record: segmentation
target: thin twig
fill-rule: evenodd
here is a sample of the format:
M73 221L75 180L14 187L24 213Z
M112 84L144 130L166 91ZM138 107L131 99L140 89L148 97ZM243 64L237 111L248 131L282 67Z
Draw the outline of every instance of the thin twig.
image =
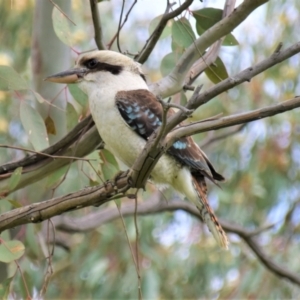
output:
M143 153L146 159L138 157L133 166L131 167L129 181L132 187L139 188L144 188L146 183L155 164L155 160L157 162L159 158L162 154L162 148L159 147L160 143L166 132L167 118L168 112L171 107L165 102L158 98L158 100L161 104L163 109L162 112L162 123L158 129L151 135L151 141L149 140L151 146ZM139 159L141 158L141 161Z
M194 110L187 109L187 108L179 104L169 102L167 103L162 100L160 100L160 102L163 106L171 108L175 108L181 110L187 117L191 115L194 111Z
M300 279L299 275L288 270L284 267L280 265L270 258L262 249L251 235L251 231L249 231L237 225L221 222L222 226L226 231L234 233L239 235L252 250L261 262L273 273L280 277L287 279L296 284L300 286Z
M195 86L193 86L185 84L183 87L183 90L184 92L188 90L190 91L194 91L195 90Z
M136 249L136 256L137 268L138 286L138 296L139 300L141 300L143 299L142 295L141 282L140 265L139 258L139 232L137 219L137 215L138 203L137 196L138 190L137 190L134 196L135 205L134 210L134 221L136 232L136 245L135 243Z
M253 237L259 235L264 232L270 230L276 226L280 221L278 221L272 224L266 225L251 231L250 233L249 231L249 237Z
M219 113L217 114L212 116L201 120L199 121L197 121L197 123L201 123L214 120L220 119L224 114L223 113Z
M0 144L0 148L6 148L10 149L21 150L27 152L34 153L43 156L55 159L68 159L86 161L95 161L95 159L88 159L79 157L69 156L65 156L53 155L38 151L25 148L16 146L12 146L8 145Z
M31 300L32 298L29 292L28 286L24 275L18 262L16 260L14 261L20 274L21 274L22 279L25 289L27 296L27 298L25 299Z
M290 47L277 53L273 54L269 57L260 62L255 65L245 69L239 73L224 80L205 91L201 93L196 89L193 95L186 105L187 109L194 109L198 108L202 105L210 101L217 96L233 87L234 87L244 82L248 82L255 76L270 68L275 65L300 52L300 41ZM186 118L179 112L172 116L168 122L167 129L172 129Z
M185 82L186 85L191 85L199 76L206 68L210 68L210 66L214 63L218 56L221 47L224 40L226 36L224 36L221 38L212 45L204 55L199 51L198 51L200 56L201 56L194 64L191 68L186 77ZM226 0L224 6L223 13L222 17L223 19L232 13L234 9L236 0ZM215 73L214 71L215 76L220 77ZM210 71L213 71L212 67Z
M281 41L277 46L274 52L274 54L276 54L280 52L283 46L283 44Z
M228 34L247 18L256 8L265 3L269 0L244 0L234 11L229 17L223 19L206 31L192 44L186 49L172 70L167 76L156 82L150 85L150 90L156 95L160 95L164 98L174 94L181 90L187 74L194 63L201 57L198 53L204 53L211 45L224 36Z
M93 23L95 36L94 38L97 46L99 50L105 50L106 48L104 43L103 42L103 35L100 17L100 15L98 11L97 0L90 0L90 5Z
M120 218L123 226L127 242L129 246L132 257L136 270L136 271L138 275L138 279L139 277L139 270L138 268L136 259L130 242L126 228L126 227L123 216L122 215L120 208L117 202L115 201L114 201L116 205L118 212Z
M192 4L193 0L186 0L183 4L173 11L169 12L173 4L170 4L168 0L167 5L167 7L165 12L160 21L147 41L140 52L135 58L136 61L142 64L146 61L153 50L169 20L174 18L180 14Z
M77 140L84 128L90 129L94 124L91 116L88 116L74 127L69 133L56 143L45 149L44 149L42 153L52 155L63 149L68 149L72 143ZM24 167L36 164L45 158L44 156L36 155L31 155L20 160L12 163L8 163L0 166L0 174L9 172L14 170L19 167Z
M122 52L119 41L119 37L121 29L122 18L123 16L124 8L125 4L125 0L122 0L122 4L119 20L117 34L116 32L117 38L117 46L120 53L122 53Z
M279 63L295 54L299 53L300 49L300 43L297 43L286 49L281 51L275 55L262 61L254 67L251 67L230 78L223 81L207 91L201 96L205 98L206 102L225 91L234 86L242 82L251 80L250 79L254 76ZM7 164L0 167L0 173L6 173L8 169L13 170L22 165L23 163L29 166L34 169L35 164L36 155L35 155L29 159L25 158L24 160L13 163ZM92 139L93 143L89 146L85 145L84 152L88 154L95 149L93 145L101 142L98 134L94 126L88 130L93 132L93 138L89 138L90 142ZM78 128L76 127L72 132L72 134L69 134L64 138L68 138L68 142L63 139L56 144L56 149L60 149L61 145L66 145L67 142L71 143L78 134L77 130L83 124L78 124ZM183 121L184 117L178 116L176 113L172 122L174 122L173 127ZM27 182L17 186L16 189L24 186L29 183L28 180ZM49 162L45 162L43 169L48 169ZM44 150L44 152L52 151L52 146ZM67 151L68 147L64 146L63 151ZM39 172L38 179L43 178ZM33 173L31 181L35 178ZM48 173L43 171L43 174L49 174L49 170ZM82 142L87 143L86 139ZM89 126L94 125L91 122ZM60 167L64 165L65 164L60 164ZM81 122L87 122L85 120ZM30 160L33 159L33 162ZM169 122L171 123L171 119Z
M248 123L246 123L239 126L238 126L232 130L229 131L223 134L217 136L209 137L201 142L200 147L200 148L204 148L211 144L221 140L226 139L226 138L235 134L241 131L247 124Z
M168 140L167 145L164 146L168 148L179 138L189 136L193 134L224 128L247 123L264 118L269 117L300 107L300 96L289 100L273 105L259 109L242 113L232 115L214 120L205 122L199 122L191 123L187 125L183 125L179 127L176 127L173 131L168 134Z
M72 24L76 26L76 23L71 20L69 16L68 18L68 15L56 4L53 0L49 0L55 8L56 8L69 20Z
M129 9L122 24L121 24L123 13L125 2L125 0L123 0L122 8L121 10L118 27L117 33L115 34L109 43L108 43L107 47L109 50L117 37L117 45L120 53L122 53L119 43L119 35L121 30L127 21L130 14L130 13L137 2L137 0L135 0Z
M41 202L32 204L6 212L0 215L0 232L6 229L14 227L23 224L39 222L60 214L67 211L77 209L95 204L100 205L112 200L123 196L124 194L131 186L127 183L130 174L124 177L120 177L113 183L109 181L102 185L94 187L89 187L67 195ZM279 104L263 108L259 110L251 111L246 113L238 114L224 118L197 124L197 132L203 132L228 127L234 125L264 118L288 111L300 106L300 96ZM184 129L184 125L175 129L174 132ZM170 136L174 133L172 132L167 135ZM137 160L143 156L141 155Z
M52 258L54 254L55 244L55 239L56 241L55 234L55 227L51 219L49 219L47 225L47 238L48 252L48 256L46 257L47 263L48 261L47 270L43 284L43 285L40 292L40 297L43 298L47 290L47 288L50 282L51 276L53 275ZM52 243L51 244L50 241L50 233L49 228L50 228L49 224L51 224L51 226L53 234L53 238L51 239ZM50 251L50 246L52 244L52 248Z

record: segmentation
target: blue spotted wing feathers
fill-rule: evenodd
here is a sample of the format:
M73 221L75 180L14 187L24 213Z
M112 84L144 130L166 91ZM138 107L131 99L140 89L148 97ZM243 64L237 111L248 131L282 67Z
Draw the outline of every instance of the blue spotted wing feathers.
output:
M162 107L153 94L149 91L140 89L141 90L121 91L116 94L116 105L121 115L130 128L146 140L150 137L150 136L162 123ZM168 149L167 153L173 156L181 164L189 166L193 174L199 172L213 181L216 180L220 181L224 180L223 176L217 173L205 154L193 140L191 137L186 137L178 140ZM171 108L169 111L169 115L171 115L175 112Z

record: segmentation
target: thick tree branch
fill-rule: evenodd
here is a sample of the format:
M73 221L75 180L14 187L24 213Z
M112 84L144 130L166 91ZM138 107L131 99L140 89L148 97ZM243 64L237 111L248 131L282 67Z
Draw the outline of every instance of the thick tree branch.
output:
M101 22L97 4L99 2L96 0L90 0L90 5L93 23L95 36L95 42L99 50L105 50L106 48L104 43L103 42L103 36Z
M136 61L142 64L147 60L149 56L152 52L161 35L169 20L174 18L179 15L185 10L192 4L193 0L186 0L183 4L173 11L169 12L170 8L171 8L171 4L167 0L167 7L165 13L162 17L159 23L149 38L140 52L135 58Z
M198 92L195 90L194 94L187 104L186 108L191 109L195 109L211 100L215 97L235 86L247 81L248 82L255 76L300 52L300 41L284 50L274 52L270 57L265 59L257 64L246 69L237 74L226 79L215 85L202 93ZM177 112L173 117L168 120L167 130L169 131L181 122L185 120L186 116L180 112Z
M165 146L168 148L170 146L178 139L185 136L189 136L193 134L215 130L222 128L230 127L236 125L248 123L257 120L264 118L273 116L300 107L300 95L294 98L274 105L259 109L243 113L241 113L225 117L210 121L193 123L179 127L175 129L170 133L169 133L167 138L168 142Z
M137 159L131 169L131 181L133 186L139 188L143 188L150 173L161 156L178 138L183 136L191 135L197 132L203 132L201 128L206 128L207 124L219 124L218 127L211 127L211 130L227 127L248 122L264 117L271 116L280 112L290 110L299 106L299 100L297 96L296 98L277 105L239 115L242 119L238 119L237 115L224 118L220 120L216 120L208 122L195 124L183 127L176 128L172 133L168 134L168 139L161 143L157 143L157 135L158 131L151 135L146 146L141 154ZM221 93L243 82L248 81L254 76L300 52L300 42L299 42L282 51L277 50L268 58L252 67L246 69L235 76L222 81L203 93L200 93L201 86L197 88L186 106L187 109L195 109L202 105ZM188 117L183 111L179 111L169 119L164 131L166 134ZM193 132L190 130L192 127L195 131ZM162 135L162 140L164 139L165 135Z
M247 244L252 250L262 263L272 272L278 276L285 278L298 285L300 285L300 279L299 275L292 272L277 263L268 256L258 244L253 237L252 232L240 227L241 226L234 225L227 223L221 222L222 226L227 232L231 232L239 235Z
M283 50L279 51L275 51L271 56L256 64L244 70L239 73L224 80L210 88L196 97L190 108L198 107L206 103L215 97L223 92L228 90L244 82L249 82L252 78L266 70L284 61L291 57L300 52L300 42L298 42Z
M108 182L104 185L97 187L88 188L75 193L16 209L0 215L0 232L7 229L23 224L39 222L71 210L93 205L100 205L106 202L123 196L129 188L127 176L118 179L115 184ZM265 254L262 249L255 240L251 231L248 231L243 228L223 221L222 226L226 231L238 234L248 245L265 266L272 272L278 276L285 278L300 286L300 277L281 266ZM62 230L69 231L85 231L109 221L119 216L116 212L110 213L107 208L94 214L93 216L89 215L90 220L83 219L86 217L79 218L77 223L73 218L72 222L68 222L68 217L64 216L56 226ZM295 107L295 105L300 106L300 96L296 98L274 106L243 114L228 117L231 123L238 124L247 116L247 120L253 120L254 116L258 119L279 113ZM164 202L154 205L148 201L138 207L138 214L142 214L157 213L166 210L171 210L182 209L187 211L198 217L198 211L189 203L180 201L168 203ZM229 124L222 118L217 120L208 121L201 124L202 128L201 132L208 130L220 128ZM132 215L134 210L134 205L130 204L122 207L122 212L123 216ZM95 223L95 217L99 221Z
M60 140L54 144L40 152L50 155L55 155L59 151L70 146L73 143L78 140L79 136L84 132L90 129L93 125L93 121L91 116L89 116L83 120L79 123L65 136ZM0 174L12 173L16 168L21 167L26 167L39 162L45 159L45 156L35 154L27 156L22 159L15 162L8 163L0 166ZM4 178L3 177L0 176L0 178Z
M187 108L190 109L195 109L200 105L207 102L216 96L229 89L243 82L248 81L254 76L300 52L300 41L285 50L277 51L270 57L252 67L246 69L234 76L222 81L206 91L198 95L199 91L197 91L189 102ZM86 155L92 152L102 142L95 127L90 128L76 145L76 141L91 121L91 116L87 119L78 124L66 137L54 145L44 150L45 153L65 156L70 155L75 156ZM34 155L17 162L6 164L0 168L0 173L10 173L16 168L20 166L27 167L22 170L27 173L22 175L19 183L14 190L16 190L38 180L43 178L59 168L69 163L69 160L49 159ZM210 129L212 130L244 123L259 118L262 111L256 110L257 116L251 114L254 112L249 112L240 119L234 119L240 115L233 116L232 120L230 116L222 120L223 123L208 123L213 125ZM167 129L168 132L187 117L181 110L168 120ZM9 174L0 180L0 190L2 195L6 195L11 192L8 188L8 180ZM286 102L282 105L287 105L291 107L282 107L284 111L289 110L298 106L297 97L291 102ZM157 153L162 153L162 149L157 149L150 161L150 167L155 165L154 164L158 159ZM138 166L137 171L141 169L147 153L143 150L142 156L134 168ZM195 130L203 132L203 127L206 132L208 129L200 124L192 126L199 126ZM187 134L188 130L192 135L191 128L182 128L181 134ZM270 109L275 109L275 113L278 113L279 106ZM72 152L68 147L73 144ZM78 152L74 152L74 148L78 149ZM148 153L150 145L147 145ZM267 111L268 116L272 115ZM247 120L242 118L248 118Z
M0 232L7 229L23 224L38 222L45 220L54 216L59 215L69 210L77 209L95 204L100 205L114 199L122 197L131 186L132 182L132 173L125 172L122 176L117 179L115 183L109 181L103 185L95 187L86 188L77 192L38 203L33 204L4 213L0 215ZM254 115L258 119L264 118L273 115L289 110L296 107L300 107L300 97L296 97L296 98L277 105L250 112L249 112L205 122L201 124L201 131L199 127L198 130L202 132L227 127L229 123L233 125L244 123L250 120L254 120ZM146 159L151 156L145 155L151 144L151 140L149 145L149 141L142 154L135 161L140 163L142 167L139 172L147 172L149 165L140 159L142 158ZM160 152L156 150L160 155L163 151L160 148ZM253 116L250 118L247 116ZM261 111L261 113L256 112Z
M64 166L73 162L73 159L60 159L48 158L42 157L42 159L38 161L24 167L21 177L17 185L12 189L9 188L9 179L12 174L8 173L1 175L2 179L0 181L0 196L4 197L5 196L12 192L44 178L55 171ZM84 157L90 153L92 149L96 149L99 145L99 135L97 130L95 126L94 126L80 137L80 142L76 143L76 140L71 146L67 146L60 150L56 152L56 155ZM22 161L26 163L26 158Z
M99 186L86 188L74 193L69 194L61 197L57 197L52 199L18 208L0 215L0 232L7 229L12 228L19 225L31 223L35 223L43 221L68 211L74 210L93 205L100 205L114 199L122 197L124 195L125 191L129 189L126 176L120 177L114 182L107 181L105 184Z
M43 160L43 162L35 163L25 159L26 163L30 164L22 170L27 173L23 174L19 183L14 190L16 190L38 180L43 178L59 168L69 163L67 160ZM247 9L253 10L265 1L252 1L246 0L234 13L217 24L209 30L209 32L213 31L217 28L225 26L228 22L233 26L239 24L242 20L237 22L236 18L245 18L251 12ZM89 140L83 139L75 146L85 151L81 151L82 155L86 155L93 151L101 141L94 126L86 135L89 136ZM8 188L8 178L0 179L0 188L2 196L4 196L11 192ZM170 124L168 124L169 128L173 128L177 124L185 118L181 114L179 117L172 119ZM79 156L78 153L74 153L74 147L71 154L67 147L58 154L64 155L74 155ZM208 33L208 37L212 41L215 34ZM186 60L182 59L180 61L181 66L186 65L184 62ZM19 167L19 162L17 162L10 166ZM206 33L201 36L201 38L205 38ZM220 88L215 94L217 94L221 92ZM216 86L220 87L223 82ZM188 53L192 53L190 48L188 52ZM178 70L179 65L175 66ZM196 104L191 106L195 108ZM189 57L188 54L184 57ZM5 167L4 166L4 170L6 173ZM10 170L14 170L11 167ZM218 38L220 37L217 33ZM73 143L75 142L73 138ZM227 20L230 19L230 22Z
M201 35L183 54L174 68L170 73L170 74L159 81L150 85L150 89L154 94L162 96L164 98L179 92L183 87L185 78L192 65L202 56L205 50L218 40L229 33L246 19L255 9L268 1L269 0L245 0L242 4L235 9L234 12L227 17L223 19Z
M218 56L220 49L225 38L225 36L222 37L222 38L214 43L204 55L195 62L189 71L185 79L185 85L191 85L198 77L202 72L212 64L214 63ZM233 12L235 5L236 1L234 0L226 0L224 6L223 14L223 18L227 17L228 16Z

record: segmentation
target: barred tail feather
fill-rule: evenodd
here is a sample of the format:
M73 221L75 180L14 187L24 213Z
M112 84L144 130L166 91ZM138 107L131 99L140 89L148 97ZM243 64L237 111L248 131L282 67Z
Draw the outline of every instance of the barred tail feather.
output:
M210 206L207 200L207 188L205 180L203 175L199 174L195 175L193 174L192 179L193 177L193 185L198 195L200 203L197 207L203 220L207 225L210 231L214 237L221 248L228 249L228 241L227 237L218 220Z

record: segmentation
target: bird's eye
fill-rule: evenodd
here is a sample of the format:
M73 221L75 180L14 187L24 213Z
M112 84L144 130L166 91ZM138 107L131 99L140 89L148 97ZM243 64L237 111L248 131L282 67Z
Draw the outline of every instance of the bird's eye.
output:
M96 67L98 63L99 62L95 59L91 59L86 62L86 67L90 69L92 69Z

